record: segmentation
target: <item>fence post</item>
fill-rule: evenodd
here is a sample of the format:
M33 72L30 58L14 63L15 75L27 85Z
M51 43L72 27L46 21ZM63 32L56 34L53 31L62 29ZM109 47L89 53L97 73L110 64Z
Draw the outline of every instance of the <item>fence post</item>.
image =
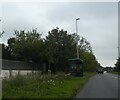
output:
M46 64L44 62L43 67L43 73L46 73Z
M34 71L32 69L32 74L34 74Z
M12 77L12 70L9 70L9 77Z
M51 70L48 69L48 75L51 76Z
M18 70L18 77L20 74L20 70Z
M40 71L39 69L38 74L41 75L42 73L41 69Z

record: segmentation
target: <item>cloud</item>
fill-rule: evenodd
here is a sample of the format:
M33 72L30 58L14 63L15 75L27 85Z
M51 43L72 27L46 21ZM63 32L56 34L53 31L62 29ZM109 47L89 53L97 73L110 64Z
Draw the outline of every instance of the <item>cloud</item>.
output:
M6 42L8 38L13 36L14 30L19 30L23 29L30 30L33 28L37 28L40 33L42 32L44 37L46 36L48 31L49 31L53 28L58 27L67 30L70 34L75 32L75 19L80 16L80 20L78 22L78 31L79 35L85 37L91 44L93 48L94 53L95 53L97 58L103 66L107 65L112 64L113 67L115 61L117 57L117 42L118 44L117 33L117 3L113 2L104 2L99 3L95 2L88 3L82 2L76 2L78 3L72 2L48 2L41 3L36 2L28 3L23 2L25 3L3 3L2 9L3 29L6 33L3 38L3 42Z

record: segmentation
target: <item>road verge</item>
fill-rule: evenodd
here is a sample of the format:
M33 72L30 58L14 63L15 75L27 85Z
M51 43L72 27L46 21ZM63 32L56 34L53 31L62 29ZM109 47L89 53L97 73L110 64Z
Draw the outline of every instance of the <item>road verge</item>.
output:
M38 74L34 75L22 76L17 76L10 79L3 79L2 94L3 96L1 97L6 98L62 98L60 99L67 98L72 98L77 92L80 88L82 88L89 79L91 77L96 74L94 73L86 73L85 71L84 76L85 77L78 77L72 76L68 74L60 73L56 75L36 75Z

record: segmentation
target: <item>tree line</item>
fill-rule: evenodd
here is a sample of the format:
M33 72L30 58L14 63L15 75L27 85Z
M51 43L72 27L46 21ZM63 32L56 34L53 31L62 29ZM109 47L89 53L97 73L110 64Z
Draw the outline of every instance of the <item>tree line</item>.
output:
M41 63L45 63L47 66L47 68L52 70L53 72L60 71L68 72L69 70L69 64L68 59L71 59L76 58L76 50L77 40L79 43L79 53L80 59L82 59L84 63L83 64L84 71L95 71L97 66L98 66L98 63L94 54L93 53L92 48L89 42L84 37L80 37L76 34L75 33L71 34L69 34L66 30L60 29L58 27L53 29L47 33L49 34L44 38L40 37L43 35L36 30L38 29L34 29L30 31L20 30L19 32L18 30L14 31L14 36L8 39L7 41L7 45L3 44L1 44L2 46L2 59L7 59L24 61L29 62Z
M120 58L119 56L115 64L114 71L116 72L120 72Z

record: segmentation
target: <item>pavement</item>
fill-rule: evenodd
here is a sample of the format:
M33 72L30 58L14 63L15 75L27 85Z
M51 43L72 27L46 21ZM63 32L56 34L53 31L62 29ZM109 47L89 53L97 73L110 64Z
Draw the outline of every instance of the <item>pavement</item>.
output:
M76 94L75 98L118 98L119 93L118 90L118 84L120 81L120 76L113 74L105 73L103 74L96 74L95 76L91 77L87 84L80 90L79 91L77 95Z

